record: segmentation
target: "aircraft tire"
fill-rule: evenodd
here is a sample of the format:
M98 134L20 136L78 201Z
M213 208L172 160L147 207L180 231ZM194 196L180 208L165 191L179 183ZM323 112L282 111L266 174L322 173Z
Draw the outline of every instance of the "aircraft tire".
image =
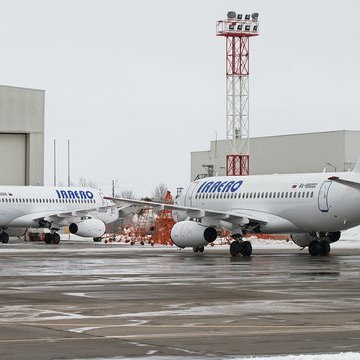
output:
M4 243L8 243L9 241L9 236L6 232L2 232L0 235L1 242Z
M204 247L202 246L203 247L199 247L198 250L199 252L203 253L204 251Z
M200 250L199 249L198 247L193 247L193 252L196 253Z
M314 240L312 241L311 241L308 247L309 253L312 256L316 256L321 255L322 251L322 247L320 241L318 240Z
M93 238L93 241L96 242L101 242L102 238L101 240L101 237L100 237Z
M241 244L241 254L245 257L250 257L252 253L252 246L250 242L248 241L243 241Z
M53 235L52 233L52 243L55 244L59 244L60 240L60 235L58 233L54 233Z
M330 252L330 244L328 240L320 240L321 251L321 255L327 256Z
M45 234L45 238L44 240L46 244L51 244L52 242L52 235L51 233L47 233Z
M240 242L235 240L230 245L230 253L232 257L237 257L241 252L241 246Z

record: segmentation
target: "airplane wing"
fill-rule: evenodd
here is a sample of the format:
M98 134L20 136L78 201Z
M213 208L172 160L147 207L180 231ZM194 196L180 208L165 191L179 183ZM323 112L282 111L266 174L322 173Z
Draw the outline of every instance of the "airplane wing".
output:
M342 179L336 176L331 176L333 177L329 177L328 179L340 184L347 186L348 186L355 189L360 191L360 183L344 179Z
M68 222L75 221L79 218L87 216L91 216L95 213L106 213L110 209L116 209L120 210L121 208L115 205L108 205L110 206L95 207L93 208L81 209L74 211L46 211L29 214L19 217L13 220L7 225L10 226L14 223L19 224L24 224L24 226L29 226L26 224L33 224L33 226L38 225L41 221L46 222L58 224L61 226L66 226ZM124 208L129 206L125 206Z
M166 210L172 210L184 212L188 217L200 219L205 218L212 219L216 222L224 221L228 223L239 225L245 225L250 223L265 224L267 223L267 219L259 213L258 215L253 212L243 211L240 209L234 209L227 211L222 211L191 207L184 206L173 204L159 203L150 201L119 198L105 197L105 199L110 200L116 203L125 204L130 204L133 206L148 206L154 208L155 211Z

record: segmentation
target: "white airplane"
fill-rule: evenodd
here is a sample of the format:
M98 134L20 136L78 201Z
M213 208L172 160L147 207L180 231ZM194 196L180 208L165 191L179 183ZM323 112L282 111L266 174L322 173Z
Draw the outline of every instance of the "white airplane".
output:
M114 203L104 198L103 194L96 190L89 188L62 187L12 186L0 186L0 242L5 243L9 242L9 236L20 236L24 234L27 228L47 228L51 231L45 235L45 243L60 243L60 237L57 231L61 228L68 226L71 233L84 237L91 237L96 241L100 241L102 236L105 232L105 224L110 223L118 219L119 215L118 210Z
M192 247L194 251L204 251L204 247L217 238L217 228L224 228L231 231L234 240L230 246L231 256L250 256L252 252L251 242L243 240L243 234L254 233L277 234L281 233L290 234L294 243L303 248L307 246L311 256L326 255L330 252L330 244L340 239L341 231L360 225L360 163L358 163L354 171L330 174L324 173L291 174L287 175L260 175L241 177L213 177L195 181L178 197L173 205L119 198L108 198L116 202L152 206L173 210L173 217L176 222L171 231L171 238L174 244L181 248Z

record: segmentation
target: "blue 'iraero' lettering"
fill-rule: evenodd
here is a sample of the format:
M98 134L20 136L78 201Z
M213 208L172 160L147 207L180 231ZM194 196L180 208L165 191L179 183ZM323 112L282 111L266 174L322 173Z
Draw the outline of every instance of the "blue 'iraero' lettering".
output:
M223 189L222 192L225 193L223 192L228 192L233 184L236 182L234 181L229 181Z
M86 195L88 199L93 199L94 198L94 194L92 192L88 191L86 191Z
M207 182L202 191L202 193L206 193L209 192L209 191L211 187L214 183L213 181L209 181L211 182Z
M243 182L242 180L236 182L232 185L231 190L233 192L234 192L239 189Z
M225 182L221 182L220 186L218 188L218 192L220 193L222 188L227 182L228 181L223 181Z
M203 182L197 191L197 193L199 193L207 182Z
M90 200L94 198L94 196L93 192L89 191L83 191L63 190L55 190L58 197L58 198L63 199L90 199Z
M209 192L215 192L218 188L221 183L221 181L218 181L214 183Z
M217 193L235 192L240 188L243 183L242 179L237 181L215 181L217 182L211 181L202 183L198 190L197 189L197 193L210 193L219 192Z

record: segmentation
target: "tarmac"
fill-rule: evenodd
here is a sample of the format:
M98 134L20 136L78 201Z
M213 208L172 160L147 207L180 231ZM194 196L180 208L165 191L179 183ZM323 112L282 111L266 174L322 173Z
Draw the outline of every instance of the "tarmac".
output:
M253 246L253 255L249 258L230 258L228 246L208 247L204 253L193 253L191 249L179 250L174 247L133 246L122 244L100 244L87 241L63 241L58 245L46 245L42 243L26 243L18 241L0 245L0 359L101 359L138 357L175 359L228 358L254 355L360 352L360 247L334 247L328 257L310 257L307 252L283 243L278 246Z

